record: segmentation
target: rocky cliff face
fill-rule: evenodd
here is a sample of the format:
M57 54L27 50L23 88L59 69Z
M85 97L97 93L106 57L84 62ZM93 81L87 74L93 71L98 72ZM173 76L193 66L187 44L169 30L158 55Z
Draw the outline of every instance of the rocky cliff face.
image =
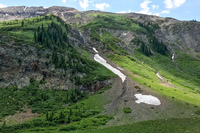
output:
M44 15L54 13L61 13L59 14L66 12L77 12L77 10L73 8L63 7L59 7L55 6L47 8L41 7L31 7L21 6L17 6L15 7L10 7L4 8L0 8L0 21L6 21L20 19L28 18Z
M77 87L84 91L86 91L95 92L112 84L113 79L97 82L95 83L76 86L74 82L70 79L71 75L71 71L66 71L63 69L57 69L54 65L49 63L51 61L52 51L50 50L44 50L38 51L38 48L28 45L19 45L15 43L15 41L10 38L5 36L1 36L1 40L3 37L5 42L6 41L6 39L8 43L0 46L0 76L1 74L0 83L0 87L7 87L17 85L19 89L20 88L30 85L31 79L33 79L41 83L40 86L41 89L47 88L54 89L61 89L66 90ZM13 41L9 42L8 40L10 39Z
M35 80L40 83L40 88L42 89L46 88L55 89L59 89L68 90L72 88L78 88L83 91L90 92L95 92L100 90L106 87L111 85L114 79L103 80L95 82L80 84L76 84L74 78L78 77L82 77L88 74L82 72L78 72L72 75L72 71L68 63L66 69L57 67L52 61L53 55L53 49L44 48L43 49L41 43L39 47L35 42L25 39L21 36L17 39L14 34L10 35L8 32L0 34L0 88L2 87L4 88L16 85L19 88L21 88L29 85L32 80ZM68 37L70 45L71 45L76 49L77 46L84 45L84 39L81 37L79 32L75 29L71 29ZM61 56L65 58L65 60L70 60L67 53L68 51L65 52L58 52L57 56L61 59ZM75 57L72 61L73 66L77 60ZM57 9L55 6L53 9ZM80 49L80 55L82 52Z
M186 49L188 49L194 52L200 53L200 44L198 40L199 40L200 28L200 24L199 22L189 21L181 21L171 18L163 18L155 16L140 14L134 13L131 13L127 14L123 14L129 18L134 18L134 20L143 24L154 24L159 25L160 28L156 30L154 35L155 35L158 40L162 41L167 45L173 44L174 45L179 49L187 53ZM81 25L86 24L94 19L98 16L93 14L99 14L97 13L108 14L114 14L114 13L103 12L97 11L88 11L86 12L67 12L65 13L63 18L67 23L72 24L77 24ZM146 37L142 37L143 39ZM120 14L115 14L117 15L119 15Z

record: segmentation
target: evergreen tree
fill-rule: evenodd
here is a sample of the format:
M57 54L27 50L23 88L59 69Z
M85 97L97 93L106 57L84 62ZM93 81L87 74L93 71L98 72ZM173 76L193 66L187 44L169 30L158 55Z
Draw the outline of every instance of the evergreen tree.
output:
M64 111L60 111L59 118L60 122L64 123L65 121L65 116L63 112Z
M66 102L67 100L67 103L69 99L69 95L67 90Z
M52 110L49 117L49 121L53 121L54 112Z
M70 113L69 113L71 117L72 113L72 109L70 107Z
M38 26L37 31L38 32L40 32L40 26Z
M58 59L59 61L57 54L57 52L55 51L53 51L52 60L55 65L59 64L58 63Z
M147 56L151 56L152 54L149 48L143 43L142 43L140 47L141 53L142 53Z
M46 114L46 118L47 122L49 119L48 115L49 116L48 111L47 110Z
M34 41L37 42L37 36L36 38L37 34L36 36L36 31L34 31Z
M44 32L44 27L42 22L42 32Z
M21 25L23 28L24 24L24 21L22 21Z
M71 121L71 119L69 115L68 115L67 119L67 123L70 123Z

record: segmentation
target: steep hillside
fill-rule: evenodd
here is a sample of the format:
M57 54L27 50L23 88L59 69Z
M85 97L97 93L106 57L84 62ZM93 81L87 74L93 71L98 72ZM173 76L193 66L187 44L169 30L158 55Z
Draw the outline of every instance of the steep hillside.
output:
M70 24L75 24L80 25L85 24L95 19L100 15L104 14L105 15L118 15L126 17L135 22L143 26L147 27L153 25L160 26L153 30L155 30L155 36L159 41L163 41L164 43L169 45L168 48L171 49L171 53L174 53L172 46L174 45L179 49L183 51L188 49L194 52L200 53L199 51L200 49L200 45L198 41L198 36L200 27L200 23L199 22L189 21L181 21L171 18L159 18L161 17L147 15L134 13L124 14L117 14L104 12L96 11L89 11L85 12L66 12L64 15L65 21ZM119 21L121 20L120 18Z
M1 57L1 81L0 87L8 87L13 85L17 85L19 89L28 85L29 85L31 79L34 79L39 82L39 81L44 83L40 85L41 89L46 87L56 89L65 89L67 90L76 86L74 85L81 85L89 83L96 83L97 81L101 81L109 77L109 70L107 75L103 75L103 73L98 73L98 70L106 71L106 70L93 61L86 57L89 54L83 50L72 45L74 40L73 36L77 36L77 33L75 31L71 31L71 27L63 22L60 18L53 16L49 15L49 16L17 21L5 22L1 23ZM82 85L82 90L86 90L89 88L85 89Z
M4 22L0 23L1 38L0 53L0 73L1 77L0 84L1 103L0 119L1 119L9 115L13 115L18 111L22 111L27 109L31 109L33 113L45 113L46 111L62 109L64 107L86 98L88 94L96 92L111 85L115 76L112 72L92 60L88 57L89 53L73 45L73 38L76 34L76 32L71 30L70 25L65 24L60 18L53 15L48 15L46 16L23 20ZM33 114L33 116L38 116L38 114Z
M186 132L190 130L195 132L199 131L200 109L200 53L199 34L200 22L182 21L176 20L172 18L163 18L152 16L133 13L127 14L118 14L105 12L95 11L80 12L72 8L58 7L45 8L41 7L11 7L2 9L1 13L0 36L0 76L0 93L2 96L0 99L0 124L2 124L0 132L63 132L67 131L74 132L155 132ZM16 15L20 15L20 20L16 20Z

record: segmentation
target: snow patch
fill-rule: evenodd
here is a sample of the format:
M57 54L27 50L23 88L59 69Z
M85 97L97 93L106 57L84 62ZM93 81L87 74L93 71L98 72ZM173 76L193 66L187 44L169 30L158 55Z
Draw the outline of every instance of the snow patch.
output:
M97 53L99 52L95 49L97 48L93 48L93 50Z
M103 59L99 54L95 54L94 59L96 61L103 65L117 75L121 78L123 84L124 80L125 82L126 76L117 69L113 67L109 64L106 62L107 61ZM93 48L96 53L95 49L96 51L96 49Z
M123 36L126 36L127 34L128 33L123 33Z
M173 53L172 57L173 63L174 61L175 55Z
M135 94L135 97L139 100L134 101L139 104L142 103L148 104L151 105L159 106L161 103L159 99L153 96L149 95Z
M172 56L172 60L174 60L174 53Z
M24 9L24 12L27 8L27 5Z
M37 11L36 14L44 14L44 12L41 12Z
M162 80L163 79L159 74L157 71L156 75Z

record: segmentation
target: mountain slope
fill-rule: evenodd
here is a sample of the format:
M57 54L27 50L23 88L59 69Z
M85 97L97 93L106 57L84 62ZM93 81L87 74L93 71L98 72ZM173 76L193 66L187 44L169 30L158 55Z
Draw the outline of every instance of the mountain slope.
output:
M76 35L76 34L69 32L70 28L69 25L64 24L62 20L57 17L49 15L49 16L41 17L37 18L19 21L5 22L1 23L2 38L1 53L1 69L2 69L1 73L2 77L1 82L1 87L8 87L12 85L16 85L20 88L28 85L30 78L34 78L38 81L42 80L46 80L47 84L43 86L42 84L41 87L43 88L47 87L52 88L58 88L63 89L72 88L75 84L79 85L80 81L86 84L92 80L96 82L93 78L99 81L104 79L104 75L99 74L98 75L97 70L101 70L104 71L98 64L86 57L84 51L75 47L71 45L69 41L73 41L71 36L68 37L67 34ZM83 77L87 77L87 76L91 78L84 81L82 81ZM73 84L73 79L80 79L75 82ZM55 34L49 34L53 32ZM109 71L107 76L109 77ZM49 83L53 82L54 84Z
M104 67L87 57L88 53L81 49L71 45L70 41L73 41L69 37L73 35L70 30L70 26L66 24L58 17L51 15L40 17L25 20L4 22L0 24L1 26L0 31L1 29L0 62L1 60L0 69L1 78L0 82L1 104L0 118L13 114L17 111L20 110L27 106L32 109L32 112L43 113L47 111L62 109L64 104L74 103L86 97L85 93L93 93L111 85L113 80L111 78L116 77L113 73ZM55 103L59 101L59 104Z
M9 111L5 109L1 112L2 116L2 123L3 127L0 131L33 132L37 131L46 132L58 132L74 130L84 130L82 132L104 132L118 131L121 127L123 132L141 132L149 131L176 132L175 128L180 129L180 132L189 130L198 131L199 124L200 90L200 79L199 74L200 70L198 37L199 27L199 22L183 22L170 18L162 18L134 13L128 14L118 14L96 11L80 12L70 8L53 7L46 9L40 7L40 9L32 8L33 12L46 11L45 13L53 13L59 17L53 15L49 15L22 20L8 21L1 23L1 49L0 58L3 63L1 66L1 74L3 78L0 81L1 88L1 93L14 98L6 101L3 96L1 106L9 108ZM29 120L19 124L8 122L9 116L25 106L32 109L32 113L41 113L38 117ZM110 71L98 63L94 62L95 58L97 54L103 58L101 64L105 62L124 74L126 78L124 82L118 77L114 79L114 74ZM137 94L156 98L162 103L156 106L150 102L145 104L144 100L151 101L150 99L144 99L143 103L138 102ZM17 6L12 9L6 7L2 13L10 13L3 20L13 19L13 13L23 10ZM188 128L182 128L183 124L175 124L183 120L191 122L193 126L187 123ZM91 93L98 92L87 99L87 95L83 92ZM160 122L165 123L161 129L157 128ZM143 129L141 125L148 125L151 129ZM28 13L25 11L21 11L22 18ZM109 127L103 130L96 130L97 127L102 128ZM5 88L16 84L18 88L15 87ZM59 90L53 90L45 89L45 87ZM28 95L27 99L22 95ZM14 107L14 103L20 105ZM88 128L95 128L89 131ZM168 127L173 128L168 131ZM152 119L155 125L152 125ZM17 48L18 52L14 52ZM23 75L21 79L19 75ZM135 128L131 128L132 124ZM123 125L115 128L118 125ZM124 128L128 127L127 131Z

